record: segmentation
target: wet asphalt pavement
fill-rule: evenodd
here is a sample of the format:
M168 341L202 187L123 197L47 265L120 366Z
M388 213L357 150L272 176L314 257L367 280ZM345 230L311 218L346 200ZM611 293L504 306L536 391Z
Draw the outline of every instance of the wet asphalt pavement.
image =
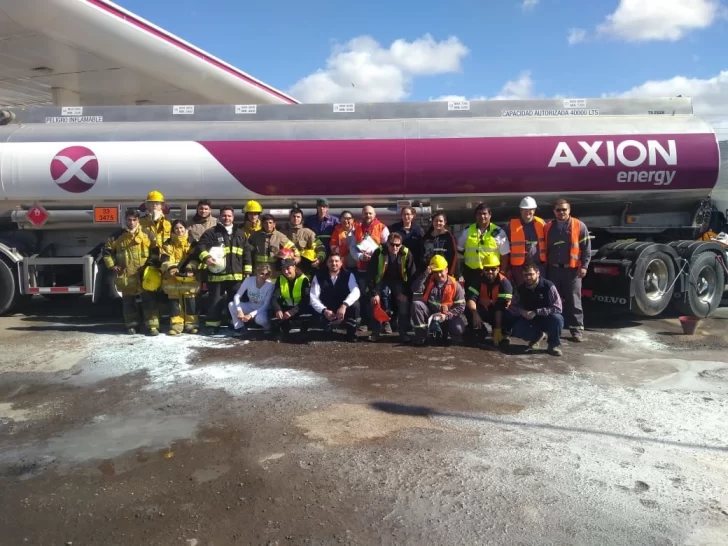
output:
M588 310L586 340L579 345L564 339L564 357L525 353L520 341L506 355L489 345L411 348L385 336L377 344L314 340L305 345L253 340L124 336L117 317L89 316L88 302L33 302L24 315L0 318L0 544L146 545L307 544L627 544L724 545L728 529L728 308L701 324L695 336L683 336L676 317L645 321Z

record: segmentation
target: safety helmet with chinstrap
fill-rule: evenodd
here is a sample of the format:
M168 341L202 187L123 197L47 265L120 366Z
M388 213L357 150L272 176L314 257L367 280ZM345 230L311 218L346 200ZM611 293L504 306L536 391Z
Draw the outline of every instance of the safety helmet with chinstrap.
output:
M165 202L164 197L162 193L158 191L154 190L148 193L146 200L148 202Z
M481 267L486 268L492 268L500 266L500 259L498 255L493 253L489 253L485 255L485 257Z
M431 270L435 272L440 271L446 270L448 267L448 262L442 255L436 255L431 258L430 265Z
M519 208L522 209L535 209L537 208L537 204L534 198L528 196L524 198L523 198L520 204Z
M244 213L263 213L263 208L260 203L254 200L249 200L246 204L243 210Z

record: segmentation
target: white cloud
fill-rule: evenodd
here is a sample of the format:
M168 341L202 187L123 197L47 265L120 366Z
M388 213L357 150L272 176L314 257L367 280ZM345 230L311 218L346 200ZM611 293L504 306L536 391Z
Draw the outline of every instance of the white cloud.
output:
M510 80L505 83L498 94L492 97L482 96L484 95L468 97L461 95L443 95L436 98L431 98L430 101L452 101L475 100L513 100L529 98L533 96L533 91L534 83L531 77L530 71L522 71L517 80Z
M694 112L712 123L722 140L728 138L728 69L711 78L703 79L678 76L669 79L648 81L627 91L620 93L611 93L604 96L635 97L675 97L679 95L693 98L693 104Z
M523 0L521 7L525 11L529 10L534 9L536 5L541 1L539 0Z
M413 78L420 76L460 72L462 59L470 53L468 49L458 38L453 37L437 42L429 33L411 42L401 39L395 41L386 49L370 36L356 37L346 44L335 46L326 63L326 68L301 79L290 88L290 93L303 102L313 103L342 102L382 102L403 100L409 96Z
M606 21L597 27L598 33L629 41L645 41L658 40L677 41L693 30L708 28L722 12L719 0L621 0L615 12L607 16Z
M571 45L581 42L585 40L587 35L586 30L579 28L573 28L569 30L568 43Z

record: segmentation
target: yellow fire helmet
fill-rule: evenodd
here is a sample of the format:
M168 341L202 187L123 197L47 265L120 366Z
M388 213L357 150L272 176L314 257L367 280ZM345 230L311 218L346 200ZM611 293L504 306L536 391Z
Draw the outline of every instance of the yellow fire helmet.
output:
M146 200L148 202L158 202L163 203L165 200L163 194L158 191L154 190L148 193Z
M145 268L142 279L142 286L144 290L152 292L157 291L161 287L162 283L162 276L161 272L158 268L149 266Z
M448 262L442 255L436 255L431 259L430 264L431 270L435 272L440 271L446 270L448 267Z
M301 252L301 256L311 261L312 262L316 260L316 252L312 249L306 249Z
M259 202L253 200L249 200L246 204L243 210L244 213L262 213L263 209Z
M488 253L483 265L484 268L491 268L500 266L500 261L499 256L493 253Z

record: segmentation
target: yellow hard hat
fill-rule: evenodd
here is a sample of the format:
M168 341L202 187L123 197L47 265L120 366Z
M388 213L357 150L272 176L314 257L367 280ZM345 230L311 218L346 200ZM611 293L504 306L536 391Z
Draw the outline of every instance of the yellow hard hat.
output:
M149 266L145 268L142 279L142 286L144 290L152 292L157 291L161 287L162 281L162 276L161 272L158 268Z
M162 193L158 191L154 190L148 193L146 200L148 202L165 202L164 197Z
M431 260L429 265L430 265L432 271L442 271L448 269L448 262L443 256L439 255L435 255Z
M312 249L306 249L301 252L301 256L313 262L314 261L316 260L316 252Z
M246 204L243 210L244 213L262 213L263 209L259 202L253 200L249 200Z
M484 268L489 268L496 267L500 266L500 260L499 256L493 253L487 253L483 265Z

